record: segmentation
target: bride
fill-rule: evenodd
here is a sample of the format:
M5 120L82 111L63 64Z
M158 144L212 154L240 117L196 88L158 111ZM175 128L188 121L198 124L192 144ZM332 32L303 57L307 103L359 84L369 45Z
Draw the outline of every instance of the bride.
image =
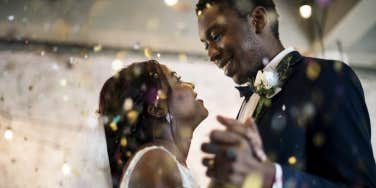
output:
M181 81L179 77L165 66L154 60L145 62L134 63L107 80L100 93L99 108L99 113L104 124L112 178L113 187L125 188L130 187L198 187L186 166L186 160L193 132L196 127L207 117L208 113L201 100L196 100L197 94L193 91L194 87L191 83Z

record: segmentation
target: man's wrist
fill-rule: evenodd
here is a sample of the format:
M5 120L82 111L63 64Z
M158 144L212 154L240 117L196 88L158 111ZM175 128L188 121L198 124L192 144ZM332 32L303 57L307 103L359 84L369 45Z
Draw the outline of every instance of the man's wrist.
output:
M266 162L264 166L263 181L263 187L266 188L271 188L273 187L276 173L276 168L275 164L270 162Z

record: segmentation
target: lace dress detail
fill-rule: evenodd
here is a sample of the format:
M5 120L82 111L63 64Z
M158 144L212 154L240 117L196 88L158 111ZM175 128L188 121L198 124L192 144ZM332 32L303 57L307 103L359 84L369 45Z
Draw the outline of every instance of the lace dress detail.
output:
M169 154L169 155L175 162L178 168L180 175L181 175L182 185L183 188L199 188L199 187L194 180L193 177L188 169L184 166L179 163L174 155L169 151L163 147L161 146L149 146L137 152L130 162L123 176L124 176L120 184L120 188L128 188L129 186L130 178L135 167L143 155L149 151L158 149L164 151Z

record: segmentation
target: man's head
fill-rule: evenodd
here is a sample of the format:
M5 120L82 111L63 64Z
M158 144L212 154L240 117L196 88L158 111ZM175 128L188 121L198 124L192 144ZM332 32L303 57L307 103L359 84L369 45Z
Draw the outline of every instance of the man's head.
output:
M226 75L230 77L238 84L243 84L256 75L257 71L263 67L263 58L269 59L274 56L273 52L279 44L278 21L278 17L273 0L199 0L196 6L196 12L198 17L199 31L200 38L208 52L209 57L216 65L224 70Z

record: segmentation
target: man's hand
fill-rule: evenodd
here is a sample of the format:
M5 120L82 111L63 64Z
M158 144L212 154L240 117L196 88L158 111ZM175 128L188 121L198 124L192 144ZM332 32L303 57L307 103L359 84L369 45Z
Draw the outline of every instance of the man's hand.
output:
M275 171L274 164L267 162L266 156L262 148L262 142L258 132L257 127L252 119L249 119L243 124L234 119L231 119L219 116L218 121L226 127L225 131L216 130L211 133L210 138L210 142L202 144L202 150L207 153L214 154L214 157L203 158L203 163L207 168L207 175L219 181L229 183L241 187L248 176L256 177L260 177L260 182L262 182L263 187L272 187Z

